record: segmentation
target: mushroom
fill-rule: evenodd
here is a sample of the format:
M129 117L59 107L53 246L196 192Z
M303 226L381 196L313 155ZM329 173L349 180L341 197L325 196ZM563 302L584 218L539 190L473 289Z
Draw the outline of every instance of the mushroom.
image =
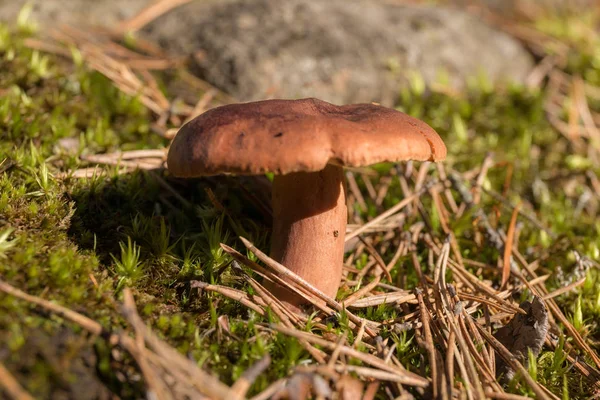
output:
M393 162L409 160L434 161L444 160L447 148L436 132L424 122L395 110L374 104L358 104L338 106L317 99L309 98L297 100L268 100L222 106L210 110L190 121L181 128L172 142L168 155L168 169L174 175L180 177L193 177L226 173L252 175L274 172L272 192L273 223L271 257L331 297L335 297L341 281L347 214L343 166L360 167L382 162ZM294 305L302 305L302 299L279 286L270 286L271 291L280 299Z

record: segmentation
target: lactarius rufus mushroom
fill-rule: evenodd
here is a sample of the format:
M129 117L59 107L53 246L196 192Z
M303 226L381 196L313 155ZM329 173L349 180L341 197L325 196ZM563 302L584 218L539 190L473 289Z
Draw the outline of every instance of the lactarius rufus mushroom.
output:
M273 258L329 296L335 297L341 280L347 215L343 166L358 167L383 162L394 162L407 160L436 161L443 160L446 155L445 145L436 132L424 122L392 109L373 104L361 104L338 106L315 99L270 100L222 106L205 112L182 127L171 144L168 156L168 170L177 177L193 177L226 173L253 175L271 172L275 174L272 191L273 223L271 254ZM293 304L299 304L301 300L281 287L271 287L272 292L281 299Z

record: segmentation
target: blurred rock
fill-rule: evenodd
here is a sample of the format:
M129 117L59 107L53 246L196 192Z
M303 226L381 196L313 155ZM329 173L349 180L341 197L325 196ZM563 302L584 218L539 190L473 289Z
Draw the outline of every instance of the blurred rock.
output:
M196 55L196 72L205 79L243 101L274 97L292 98L314 96L336 103L379 101L388 105L397 94L403 73L417 69L428 82L435 81L444 71L453 87L462 87L468 77L484 73L494 82L507 80L521 82L533 66L531 57L516 40L487 26L480 21L456 9L402 5L356 0L350 1L340 0L322 1L300 0L277 1L263 0L232 0L213 2L192 2L159 18L144 29L144 33L172 52Z
M495 30L457 8L449 8L393 4L389 2L371 2L364 0L292 0L282 1L260 0L202 0L181 6L150 23L138 35L158 42L171 53L191 55L194 62L194 73L242 101L276 97L293 98L314 96L336 103L377 101L387 105L392 104L409 71L419 71L429 84L444 74L452 87L461 88L469 77L484 74L493 82L506 81L522 82L532 67L532 58L517 41L503 33ZM119 21L134 16L153 0L34 0L32 18L44 25L63 23L112 25ZM26 0L0 0L0 20L13 21Z

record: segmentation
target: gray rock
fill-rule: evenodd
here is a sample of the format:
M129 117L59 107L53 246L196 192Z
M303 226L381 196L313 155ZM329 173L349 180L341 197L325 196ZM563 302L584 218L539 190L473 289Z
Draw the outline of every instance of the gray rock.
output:
M242 101L276 97L294 98L315 96L335 103L379 101L387 105L393 103L408 71L419 71L428 83L435 81L444 71L453 87L461 88L469 77L484 73L493 81L522 81L533 66L531 57L517 41L457 9L389 4L381 1L347 0L197 0L167 13L145 27L140 35L158 42L172 53L192 55L198 75ZM54 25L58 23L110 25L133 16L153 0L34 0L32 18L44 25ZM26 0L0 0L0 20L13 21Z
M514 39L487 26L478 20L458 10L438 7L399 5L357 0L291 0L283 1L261 0L231 0L212 2L193 2L164 15L145 28L144 33L175 53L196 54L197 72L206 80L244 101L273 97L293 98L314 96L336 103L379 101L389 105L397 94L404 73L410 70L420 71L427 82L435 81L444 70L452 85L460 88L469 77L484 73L493 81L523 81L532 66L532 58Z

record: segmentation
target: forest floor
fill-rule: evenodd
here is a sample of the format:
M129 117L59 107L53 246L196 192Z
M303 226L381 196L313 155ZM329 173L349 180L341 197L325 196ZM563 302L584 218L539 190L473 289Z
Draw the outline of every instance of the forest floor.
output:
M344 281L336 298L307 316L293 314L264 291L261 282L275 270L268 254L271 220L269 178L221 176L184 180L171 177L165 167L166 150L179 125L206 109L233 100L189 73L181 61L166 57L153 44L100 31L84 32L66 27L42 39L25 17L12 27L0 25L0 392L11 398L197 398L290 397L312 391L315 397L364 398L456 397L600 399L600 42L598 9L583 15L541 15L498 24L527 44L539 63L525 84L495 87L481 77L460 93L440 83L428 88L417 75L398 94L396 108L431 124L448 144L446 162L385 164L348 172L349 236L361 237L346 254ZM513 323L534 328L530 338L514 331L514 338L542 348L538 356L526 352L524 359L494 333L516 315ZM495 378L496 359L503 359L516 376L504 385ZM304 288L310 301L323 304L309 289ZM541 314L529 310L541 301Z

